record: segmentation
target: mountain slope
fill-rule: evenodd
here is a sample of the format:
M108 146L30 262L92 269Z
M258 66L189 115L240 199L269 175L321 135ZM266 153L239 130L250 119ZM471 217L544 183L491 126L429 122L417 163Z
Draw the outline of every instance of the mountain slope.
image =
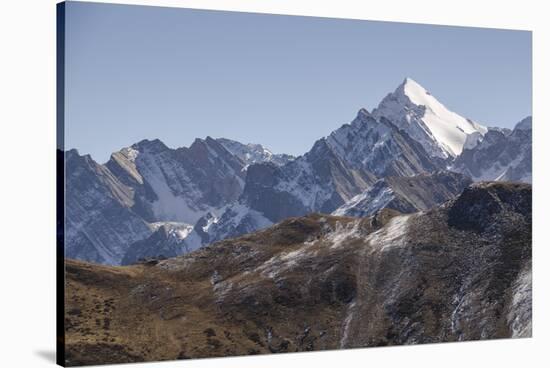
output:
M451 169L454 171L463 173L471 177L476 181L488 180L532 182L532 121L531 117L527 117L517 124L515 128L510 132L498 130L490 130L481 141L469 149L466 149L454 162Z
M410 176L425 172L431 172L443 167L443 160L431 157L421 144L416 141L407 133L394 124L394 122L383 117L377 118L365 109L361 109L354 120L349 124L344 125L330 134L326 139L327 145L343 160L354 168L367 171L379 177L391 176Z
M431 174L422 174L411 177L387 177L378 181L366 191L354 197L336 210L332 214L338 216L344 216L363 217L371 215L383 208L393 209L402 213L411 213L421 211L425 211L454 198L473 182L466 176L445 171L441 171Z
M421 143L431 156L444 158L454 158L460 154L469 134L483 134L487 133L487 128L461 116L449 110L419 84L410 78L406 78L402 84L392 93L386 96L373 112L373 116L377 118L385 117L404 130L414 139Z
M67 261L67 311L65 316L67 365L191 358L374 346L427 343L531 336L531 185L483 183L469 187L457 199L426 213L401 216L388 209L364 219L315 215L289 219L264 231L211 245L187 255L162 261L127 267L110 267Z

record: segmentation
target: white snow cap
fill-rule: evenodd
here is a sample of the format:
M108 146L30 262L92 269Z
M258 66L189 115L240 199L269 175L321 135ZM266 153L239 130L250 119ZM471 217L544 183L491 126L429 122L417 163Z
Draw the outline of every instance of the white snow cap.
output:
M411 78L406 78L403 83L403 91L413 104L426 107L426 111L422 119L437 141L450 151L455 156L460 154L466 141L468 135L478 132L485 135L487 128L461 116L449 110L435 98L423 87Z
M433 155L445 157L456 157L461 153L469 135L474 134L484 135L487 131L486 127L463 117L449 110L423 87L412 79L407 77L392 94L387 96L373 113L377 117L384 116L393 121L402 129L406 130L410 135L424 145L428 152Z

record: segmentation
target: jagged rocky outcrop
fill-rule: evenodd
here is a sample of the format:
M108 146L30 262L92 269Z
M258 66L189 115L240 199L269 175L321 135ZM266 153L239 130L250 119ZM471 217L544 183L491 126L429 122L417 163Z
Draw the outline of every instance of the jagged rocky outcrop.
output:
M371 215L384 208L392 209L404 213L410 213L428 210L456 197L465 188L472 183L471 179L461 174L443 171L430 174L422 174L410 177L387 177L376 182L371 188L356 196L333 212L332 215L362 217Z
M66 261L67 297L66 332L67 365L110 363L320 350L342 348L443 342L531 336L531 185L516 183L478 183L469 187L455 199L430 211L404 215L387 208L366 219L315 214L298 218L291 218L260 232L216 243L184 256L121 268Z
M471 177L476 181L489 180L532 182L532 117L527 117L517 124L513 131L491 129L480 141L469 149L465 149L462 153L454 162L452 166L452 170L463 173Z
M130 244L149 235L151 231L146 222L132 210L134 204L132 188L123 184L105 167L96 163L89 155L80 156L76 150L70 150L65 153L65 216L64 225L65 247L65 257L79 259L87 261L114 265L119 263Z

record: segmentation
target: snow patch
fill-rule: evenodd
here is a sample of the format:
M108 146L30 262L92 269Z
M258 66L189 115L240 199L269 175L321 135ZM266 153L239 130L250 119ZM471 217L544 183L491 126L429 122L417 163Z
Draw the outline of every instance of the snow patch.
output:
M360 238L361 234L359 230L360 220L356 220L348 223L344 226L341 222L337 221L335 227L334 231L328 234L325 239L332 244L330 248L337 248L343 245L345 241L352 240Z
M405 245L405 242L410 219L413 215L404 215L392 218L386 226L368 236L367 239L372 247L377 250L385 251L391 248L398 247Z
M191 181L184 171L169 160L163 159L162 155L157 155L146 152L142 152L137 158L137 165L142 175L150 185L157 198L152 204L152 209L156 218L165 221L179 221L187 223L194 223L203 215L207 212L215 210L207 206L203 206L206 208L196 208L191 203L198 202L201 197L201 193ZM170 182L173 188L168 185Z
M347 342L349 337L349 332L353 318L355 313L356 305L356 301L352 301L354 302L350 303L347 309L347 314L345 319L343 323L343 329L342 336L340 340L340 348L345 348Z
M316 251L311 251L310 249L316 242L311 242L309 243L305 243L298 249L285 253L276 255L265 262L256 269L262 276L274 279L280 274L285 272L290 269L294 268L298 265L298 261L302 260L302 259L314 257L317 253Z
M336 216L353 216L360 212L362 216L367 216L387 206L394 198L394 191L389 187L385 187L380 190L377 184L370 189L354 197L333 212L332 214Z
M511 306L510 310L507 316L508 324L511 326L513 338L520 337L530 337L532 333L531 308L532 294L532 274L531 269L525 269L520 274L512 286L513 294Z

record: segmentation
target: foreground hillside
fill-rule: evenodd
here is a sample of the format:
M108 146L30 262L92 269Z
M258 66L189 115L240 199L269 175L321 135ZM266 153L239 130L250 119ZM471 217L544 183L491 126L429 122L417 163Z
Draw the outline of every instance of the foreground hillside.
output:
M481 183L468 187L458 198L430 211L404 215L388 209L363 219L314 214L286 220L265 230L238 238L219 242L184 256L126 267L111 267L66 260L66 333L67 365L92 364L284 352L531 336L531 186L527 184Z

